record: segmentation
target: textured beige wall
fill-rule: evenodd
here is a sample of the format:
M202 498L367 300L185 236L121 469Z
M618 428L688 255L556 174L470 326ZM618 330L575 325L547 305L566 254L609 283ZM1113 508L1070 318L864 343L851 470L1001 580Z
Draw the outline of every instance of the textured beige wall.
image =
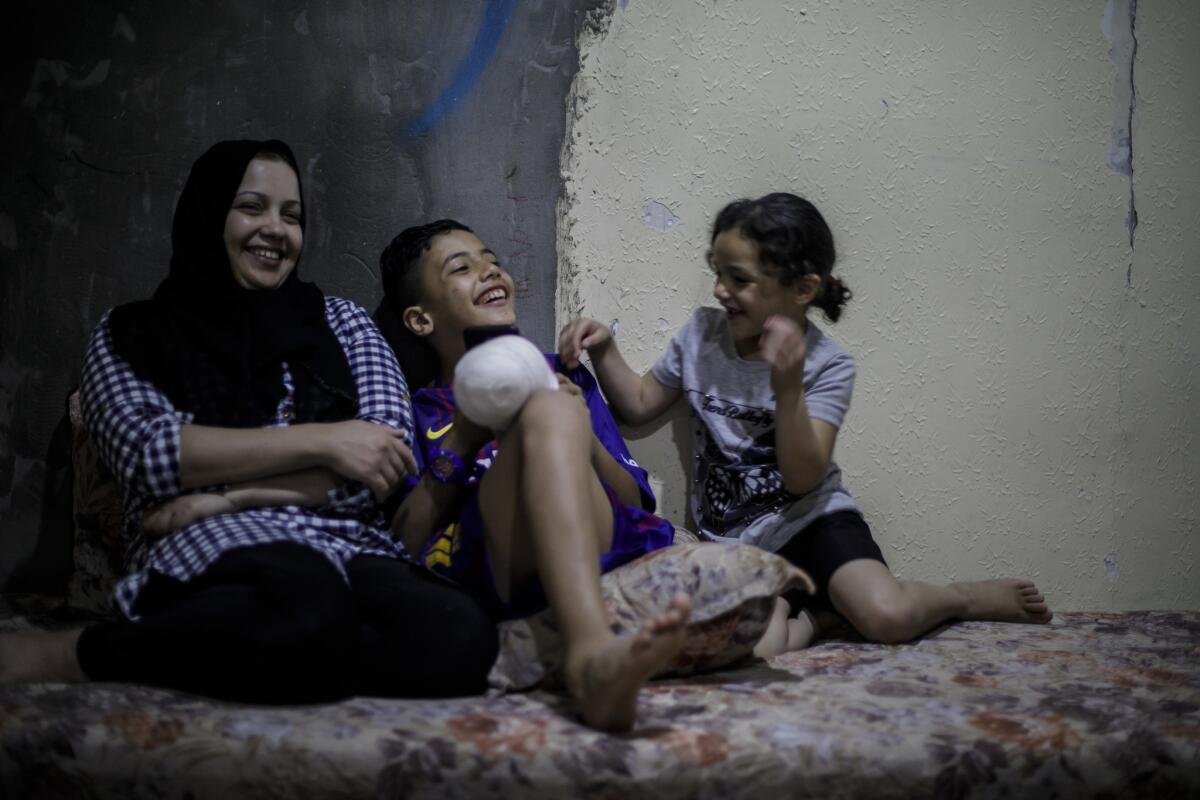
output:
M1196 376L1200 342L1195 305L1200 299L1200 6L1189 0L1141 0L1136 19L1134 186L1139 223L1132 248L1126 224L1131 181L1108 167L1109 128L1120 115L1122 84L1101 30L1104 2L1004 4L986 0L923 1L631 0L597 16L583 38L563 163L565 193L560 209L559 320L579 313L618 322L621 348L636 369L647 368L697 304L712 303L704 256L710 218L728 200L785 188L807 196L825 213L839 243L839 274L857 293L841 323L825 327L859 359L858 389L835 455L898 575L936 581L1010 574L1034 576L1058 609L1199 608L1196 532L1200 434ZM664 510L682 520L685 506L686 417L678 411L664 424L634 433L633 450L663 484Z

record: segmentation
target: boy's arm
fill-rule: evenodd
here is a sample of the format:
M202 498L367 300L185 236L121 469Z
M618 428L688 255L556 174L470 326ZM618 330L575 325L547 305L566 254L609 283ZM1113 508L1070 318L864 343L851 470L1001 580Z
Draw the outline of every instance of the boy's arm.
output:
M663 385L648 372L640 376L625 362L616 345L608 328L591 319L577 318L566 325L559 336L559 353L565 367L569 369L578 366L580 357L585 350L590 354L593 368L608 400L620 420L629 424L638 425L651 421L666 411L681 395L681 390Z
M600 480L613 489L624 504L644 509L648 498L643 498L642 488L626 468L621 465L607 448L597 432L595 415L598 411L592 409L588 402L588 398L583 388L560 372L557 376L560 389L580 399L592 414L593 429L590 460L593 468ZM609 427L614 435L619 436L610 418ZM599 404L604 401L598 399Z
M442 527L457 506L457 501L466 487L462 485L444 483L434 479L428 470L423 470L419 479L400 504L391 522L392 531L408 551L415 556L419 554L431 536ZM464 465L473 465L480 449L491 437L489 432L473 424L460 413L456 413L453 425L438 441L438 446L456 454Z
M593 468L599 478L616 492L619 498L625 505L640 508L644 508L644 501L641 490L634 478L613 457L593 433L592 439L591 458Z
M760 344L764 358L771 367L771 382L776 404L776 455L787 490L794 495L805 494L819 485L828 470L836 440L837 427L823 420L809 417L804 388L804 364L807 353L805 335L795 323L781 317L771 317L764 325Z

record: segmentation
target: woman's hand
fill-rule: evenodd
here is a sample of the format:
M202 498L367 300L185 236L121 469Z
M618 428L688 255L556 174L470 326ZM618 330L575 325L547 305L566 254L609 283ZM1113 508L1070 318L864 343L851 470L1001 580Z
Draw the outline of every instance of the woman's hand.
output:
M803 391L804 366L806 357L806 334L794 321L786 317L775 315L768 318L763 325L763 330L759 340L759 346L763 359L771 366L771 386L777 396L788 391Z
M348 420L342 422L313 425L323 464L348 480L355 480L365 485L379 498L386 497L403 482L406 476L416 474L417 464L400 431L389 426L357 420Z
M179 496L157 507L144 512L142 518L142 529L145 536L150 539L160 539L202 519L224 513L231 513L239 510L231 499L220 493L199 493Z
M583 318L576 318L567 323L560 333L558 351L564 366L569 369L573 369L579 365L582 353L603 350L612 342L612 334L609 328L593 319Z

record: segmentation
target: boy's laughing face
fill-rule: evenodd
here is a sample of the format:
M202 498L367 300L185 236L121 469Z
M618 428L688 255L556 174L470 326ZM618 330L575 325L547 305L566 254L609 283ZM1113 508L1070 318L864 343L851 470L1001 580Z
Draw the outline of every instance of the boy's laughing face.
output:
M474 234L466 231L454 230L435 237L419 260L421 302L404 310L403 319L407 327L419 336L425 337L443 360L457 360L463 351L462 333L465 328L486 325L511 325L516 323L513 280L501 266L495 254Z

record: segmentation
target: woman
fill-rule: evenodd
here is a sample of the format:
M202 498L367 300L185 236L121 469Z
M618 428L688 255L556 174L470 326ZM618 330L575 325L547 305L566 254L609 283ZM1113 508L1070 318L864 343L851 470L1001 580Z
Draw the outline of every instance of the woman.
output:
M128 574L117 586L115 600L125 619L72 631L15 634L0 639L0 679L134 681L255 702L298 702L334 699L354 694L428 696L481 691L497 649L495 628L472 598L405 560L402 546L392 537L377 503L414 470L409 394L392 352L362 309L299 280L296 271L306 220L295 158L285 143L222 141L195 162L175 211L170 272L151 300L118 307L102 319L89 346L80 393L85 421L102 457L124 487Z

